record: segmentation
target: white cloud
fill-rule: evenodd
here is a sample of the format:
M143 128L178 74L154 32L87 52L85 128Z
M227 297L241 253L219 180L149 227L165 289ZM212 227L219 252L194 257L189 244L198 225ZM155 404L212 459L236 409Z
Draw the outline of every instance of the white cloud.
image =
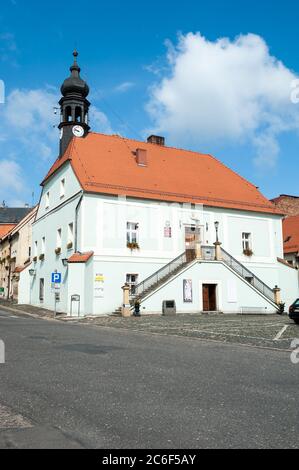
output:
M127 81L125 82L124 82L115 87L115 91L120 93L124 93L126 92L133 87L134 87L135 84L132 82Z
M28 198L33 190L37 190L39 183L57 157L59 146L59 132L57 128L60 116L58 112L54 115L54 107L58 107L59 94L57 90L47 85L46 89L26 90L15 89L8 95L4 104L0 106L0 143L1 147L0 160L0 200L12 201L21 197ZM91 122L93 130L107 133L112 132L108 118L95 107L91 107ZM5 154L5 160L1 159Z
M20 193L24 188L24 183L22 177L22 170L19 164L12 160L2 159L4 160L0 160L0 184L1 190L10 189L18 193Z
M0 61L8 63L14 67L15 67L19 66L16 60L16 56L18 52L18 50L14 34L9 32L5 32L7 33L1 33L0 36Z
M99 132L108 134L112 134L113 133L109 120L105 114L97 109L95 106L91 106L90 109L90 120L92 128L95 132Z
M279 152L278 137L283 132L299 129L299 108L292 104L290 98L292 81L296 78L293 72L276 59L270 55L267 44L261 37L253 34L242 35L231 41L225 37L212 42L199 34L180 35L177 46L167 42L168 73L153 86L147 108L154 122L154 132L168 135L174 143L180 145L189 144L198 146L212 142L231 143L250 142L256 150L255 165L262 167L266 164L274 167Z

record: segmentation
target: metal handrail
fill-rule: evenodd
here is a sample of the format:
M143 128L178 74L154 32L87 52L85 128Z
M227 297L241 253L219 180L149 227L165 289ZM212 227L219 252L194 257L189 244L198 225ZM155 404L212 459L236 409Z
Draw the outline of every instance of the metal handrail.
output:
M156 284L161 280L167 276L172 273L178 268L187 262L186 250L180 255L176 258L164 266L144 280L135 286L134 285L134 290L132 293L133 296L141 296L144 292L146 290Z
M222 260L228 265L236 272L240 275L264 295L269 299L275 303L275 298L274 291L246 267L240 262L222 248L221 249L222 255ZM245 278L250 278L250 282L248 279Z

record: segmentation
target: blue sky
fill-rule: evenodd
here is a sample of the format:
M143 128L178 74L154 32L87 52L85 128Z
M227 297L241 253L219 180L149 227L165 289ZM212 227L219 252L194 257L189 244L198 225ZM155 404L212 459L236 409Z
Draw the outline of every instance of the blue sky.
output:
M79 63L91 89L90 99L93 105L91 124L95 131L119 133L124 136L143 139L151 130L166 136L167 144L211 153L259 187L266 196L273 197L281 193L298 194L297 160L299 139L299 105L291 102L291 83L299 73L298 24L299 7L292 0L243 2L231 0L216 0L212 2L189 0L183 2L165 1L66 1L38 2L31 0L7 0L1 2L0 21L0 77L6 86L6 101L0 107L0 201L6 200L9 205L31 203L33 190L37 201L40 193L39 183L57 155L58 143L57 117L53 112L63 79L68 75L74 47L79 50Z

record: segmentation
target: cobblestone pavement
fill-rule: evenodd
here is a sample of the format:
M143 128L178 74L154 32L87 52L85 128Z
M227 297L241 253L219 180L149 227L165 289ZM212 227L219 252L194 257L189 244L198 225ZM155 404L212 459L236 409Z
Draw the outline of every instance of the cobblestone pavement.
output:
M0 404L0 431L4 429L18 428L16 429L32 427L28 420L19 414L15 414L12 410Z
M238 344L242 344L279 349L290 350L292 340L299 337L299 327L286 315L257 315L199 314L179 314L175 316L149 315L126 318L112 315L108 316L83 317L79 319L75 317L68 317L64 314L58 314L55 319L82 325L91 325L97 327L117 328L150 334L157 334L175 336L182 336ZM53 311L28 305L18 305L14 303L0 300L0 306L7 307L21 314L25 312L36 317L47 319L53 319Z
M172 317L157 316L157 315L126 318L118 317L88 317L80 322L94 325L98 327L108 327L121 328L148 333L153 333L165 335L172 335L220 341L223 342L244 344L263 347L269 347L277 349L290 349L291 341L295 338L299 337L299 326L294 324L286 315L269 315L265 316L257 315L190 315L179 315Z

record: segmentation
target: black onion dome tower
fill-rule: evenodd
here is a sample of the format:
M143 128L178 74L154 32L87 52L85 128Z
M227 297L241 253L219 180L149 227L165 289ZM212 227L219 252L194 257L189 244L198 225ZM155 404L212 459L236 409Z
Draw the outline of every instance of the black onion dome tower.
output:
M77 63L78 52L76 50L73 52L74 62L70 68L71 74L63 83L61 87L62 98L60 99L59 103L61 111L61 118L59 126L60 132L60 156L63 155L70 141L73 136L80 137L85 137L90 129L88 122L88 114L90 103L87 99L89 92L89 88L87 84L80 76L80 68Z

